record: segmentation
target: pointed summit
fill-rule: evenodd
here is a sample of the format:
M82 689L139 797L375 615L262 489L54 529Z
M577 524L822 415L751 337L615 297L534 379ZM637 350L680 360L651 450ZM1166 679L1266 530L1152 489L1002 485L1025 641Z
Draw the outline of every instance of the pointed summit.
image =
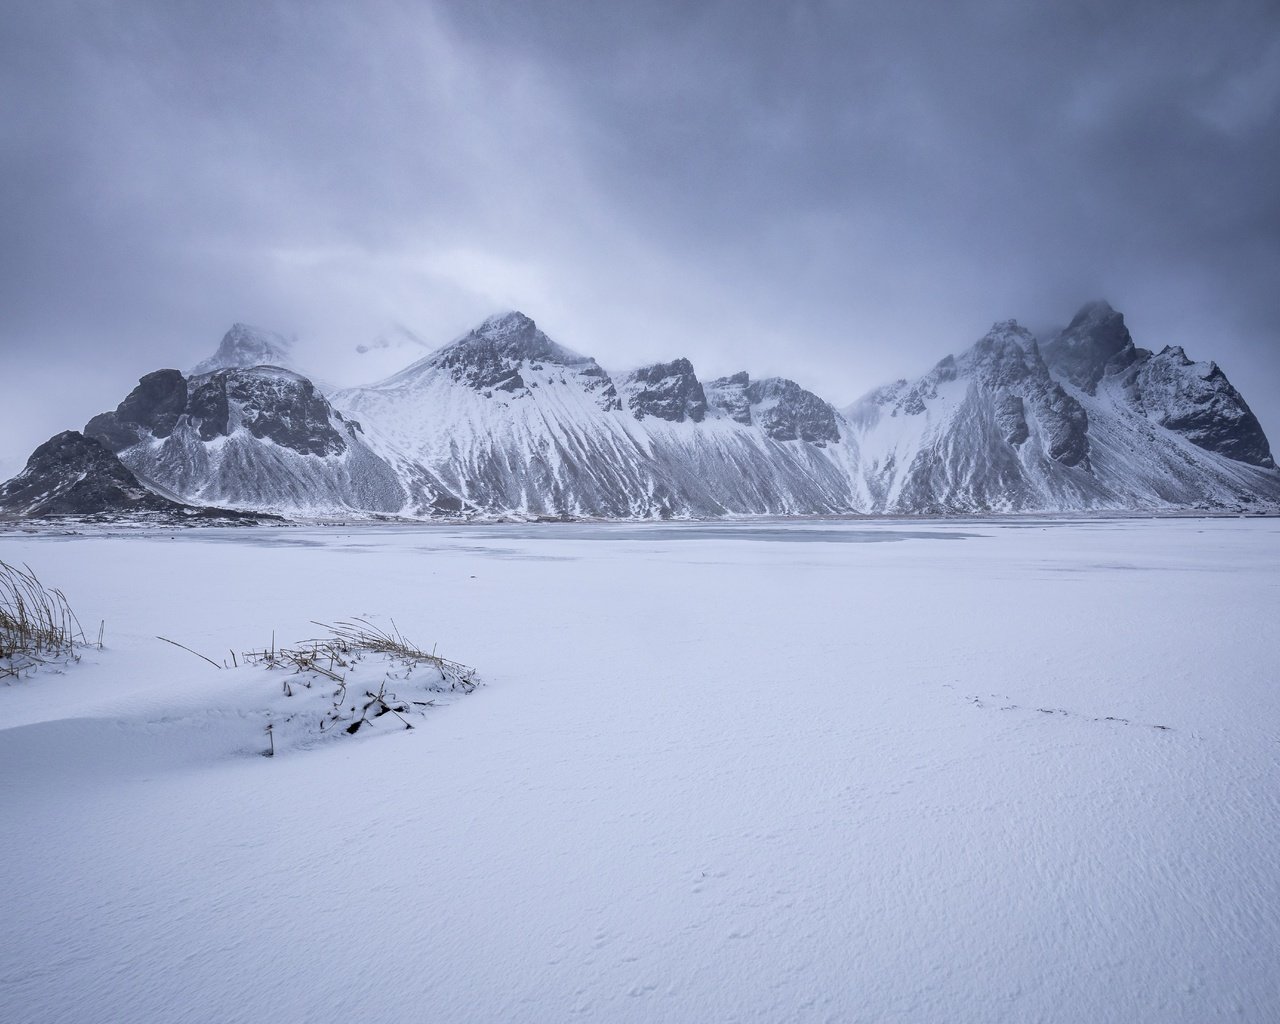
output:
M1086 321L1103 321L1118 316L1122 317L1106 299L1094 299L1083 304L1072 319L1071 326L1075 326Z
M477 327L473 333L487 337L497 338L532 333L537 331L537 326L534 320L518 310L511 310L490 315Z
M1104 300L1095 300L1082 306L1065 329L1045 347L1044 356L1049 366L1088 394L1094 394L1103 377L1123 370L1149 353L1135 347L1123 316Z
M292 354L293 341L279 334L236 322L224 336L216 352L192 368L191 375L196 376L213 372L222 369L232 369L266 365L295 369Z
M549 362L571 367L583 365L594 361L556 343L537 327L535 321L521 312L512 310L490 316L473 329L429 356L425 362L432 366L455 366L498 359Z
M1005 386L1027 380L1048 381L1048 372L1041 357L1035 336L1015 320L997 321L986 334L957 357L946 356L935 368L932 374L940 382L961 378L976 380L988 385Z
M611 411L621 407L613 380L594 360L556 343L540 330L532 319L519 311L512 310L490 316L470 331L376 386L396 389L415 386L443 371L453 380L490 397L497 391L517 397L530 395L530 382L537 383L530 373L545 375L551 366L570 372L584 390L592 394L601 409Z

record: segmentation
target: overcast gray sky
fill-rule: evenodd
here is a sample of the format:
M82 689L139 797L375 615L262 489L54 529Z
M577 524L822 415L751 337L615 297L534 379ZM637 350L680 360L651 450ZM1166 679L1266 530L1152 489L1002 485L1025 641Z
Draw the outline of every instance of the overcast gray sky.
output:
M1037 329L1065 322L1083 300L1104 296L1125 312L1139 345L1183 344L1193 357L1218 360L1280 443L1280 6L1271 1L1191 3L861 2L360 2L9 2L0 11L0 373L0 471L14 472L36 442L119 401L142 372L197 362L236 319L300 336L300 358L326 366L397 322L440 344L497 308L522 308L556 339L614 368L687 354L705 377L738 369L790 375L841 406L887 378L916 375L1010 315Z

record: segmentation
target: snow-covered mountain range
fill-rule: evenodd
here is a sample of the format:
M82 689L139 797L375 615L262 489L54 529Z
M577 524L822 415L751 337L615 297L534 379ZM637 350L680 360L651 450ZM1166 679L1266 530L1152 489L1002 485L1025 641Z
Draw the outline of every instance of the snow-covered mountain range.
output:
M558 345L520 313L492 317L469 333L379 385L336 392L333 401L366 424L368 444L395 468L410 490L410 510L418 515L433 509L499 511L525 515L635 517L838 512L851 508L849 450L790 440L771 425L799 395L826 406L794 385L756 390L751 408L762 423L743 422L713 403L686 360L643 368L615 378L592 359Z
M786 378L753 379L747 372L702 382L687 357L615 373L555 342L520 312L503 313L373 386L324 390L295 370L289 341L239 324L191 375L164 369L146 376L116 410L93 418L83 432L115 453L137 480L169 500L306 516L361 513L418 517L473 515L624 518L1180 509L1280 511L1280 477L1264 433L1242 397L1214 363L1194 363L1177 347L1155 353L1135 346L1120 313L1095 301L1044 345L1013 321L998 322L982 339L918 377L879 388L842 410Z
M1206 508L1274 506L1280 497L1280 479L1257 419L1214 363L1192 364L1177 348L1156 354L1134 347L1121 315L1105 303L1090 303L1041 351L1035 337L1012 321L999 323L964 354L945 358L924 377L875 390L845 410L873 510L890 512Z

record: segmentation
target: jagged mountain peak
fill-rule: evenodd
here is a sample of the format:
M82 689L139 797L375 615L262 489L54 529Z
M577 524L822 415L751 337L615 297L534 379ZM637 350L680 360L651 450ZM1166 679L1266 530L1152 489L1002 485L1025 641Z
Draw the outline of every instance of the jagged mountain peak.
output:
M435 366L456 365L469 361L486 359L496 355L506 359L551 362L567 366L576 366L595 361L555 342L539 329L535 321L521 312L512 310L490 316L473 329L427 357L427 362Z
M1120 372L1151 353L1134 345L1123 315L1104 300L1095 300L1082 306L1068 326L1046 345L1044 355L1049 366L1073 384L1090 394L1094 394L1103 376Z
M1266 470L1275 465L1266 434L1243 398L1215 362L1194 362L1180 345L1167 345L1155 354L1135 345L1122 315L1103 300L1085 304L1064 330L1045 347L1045 360L1053 373L1089 396L1109 395L1113 403L1186 438L1198 447Z
M1012 344L1025 348L1035 345L1036 341L1034 334L1022 325L1015 319L1012 318L995 322L982 340L987 340L993 343Z
M744 425L752 425L751 402L748 392L751 382L748 371L740 371L732 375L713 380L706 385L705 390L710 404L726 413L733 420Z
M501 392L514 397L528 397L537 386L567 384L571 378L577 388L590 394L594 402L607 412L621 408L614 382L595 360L560 345L540 330L532 319L518 311L508 311L490 317L470 331L379 384L374 389L395 391L413 389L438 379L442 375L488 397Z
M874 501L941 509L963 502L979 507L1015 506L1036 492L1035 478L1059 465L1085 474L1090 470L1087 416L1083 408L1052 379L1033 334L1014 320L1003 320L958 356L946 356L918 381L901 380L871 392L846 410L868 468L868 485Z
M631 375L649 381L655 381L672 375L694 375L695 371L690 360L685 357L678 357L672 361L654 363L631 371Z
M984 386L1007 387L1030 381L1047 384L1050 379L1035 336L1015 320L996 321L988 332L960 354L944 356L927 374L915 381L901 379L871 391L850 406L846 414L860 421L875 415L878 407L885 407L891 415L921 415L925 410L927 402L937 397L939 386L958 380L974 381Z
M240 368L265 365L293 368L293 340L282 335L243 323L238 321L227 331L214 354L192 368L191 375L196 376L222 369Z
M1030 378L1048 379L1048 371L1042 359L1035 336L1014 319L996 322L987 333L956 359L943 359L936 368L940 381L956 376L975 378L989 384L1010 384Z
M1105 299L1100 298L1087 301L1078 310L1072 320L1069 329L1088 322L1104 322L1117 317L1123 318L1121 314Z
M1275 463L1265 431L1243 398L1215 362L1197 362L1189 358L1181 346L1167 346L1154 355L1139 349L1143 357L1116 381L1115 389L1120 399L1149 419L1186 438L1198 447L1259 468L1274 469Z
M496 313L488 317L475 329L475 333L490 337L500 337L512 335L518 335L537 331L536 322L521 311L513 309Z
M160 370L144 376L114 412L97 415L86 425L85 433L118 452L149 442L168 440L176 431L189 433L206 444L243 428L256 438L266 440L300 454L337 455L346 451L353 431L307 378L293 371L268 366L223 368L187 379L176 370Z
M268 510L307 510L323 514L348 509L386 513L399 511L407 495L392 468L368 450L361 425L335 410L307 377L275 366L224 368L188 378L174 369L147 374L115 410L93 417L83 432L115 453L143 484L196 503Z

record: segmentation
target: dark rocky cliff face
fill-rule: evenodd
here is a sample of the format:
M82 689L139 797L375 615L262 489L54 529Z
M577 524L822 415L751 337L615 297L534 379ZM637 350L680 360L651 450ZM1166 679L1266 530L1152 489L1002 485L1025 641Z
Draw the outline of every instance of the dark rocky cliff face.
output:
M621 389L626 398L627 407L639 418L651 416L673 422L693 421L701 422L707 414L707 399L702 385L699 381L689 360L684 357L668 363L657 363L633 371L621 380Z
M759 426L772 440L785 441L800 440L820 446L839 442L841 438L835 411L827 402L790 380L783 378L752 380L746 371L720 378L707 385L707 396L710 404L722 410L740 424Z
M23 515L78 515L137 511L160 512L181 512L186 507L147 490L116 455L101 443L76 431L66 431L55 436L34 450L21 474L0 486L0 510Z
M994 324L991 331L950 368L949 374L966 375L978 386L988 391L996 419L1007 443L1017 447L1031 436L1027 416L1035 420L1045 440L1045 449L1050 458L1067 466L1087 466L1089 450L1087 413L1051 376L1033 336L1013 320Z
M746 390L746 395L752 406L753 421L762 428L769 437L780 441L799 440L820 445L840 442L840 435L834 410L827 402L790 380L781 377L752 381Z
M1268 439L1259 422L1243 398L1215 363L1196 363L1189 359L1180 347L1169 347L1134 366L1125 376L1126 389L1136 406L1161 425L1184 436L1198 447L1247 464L1269 469L1276 467Z
M1134 345L1121 314L1101 300L1084 306L1065 329L1045 347L1045 359L1052 371L1091 395L1105 388L1134 411L1183 436L1202 449L1262 468L1274 468L1275 464L1266 434L1243 398L1216 364L1192 362L1180 347L1167 347L1157 354Z
M1099 383L1106 375L1118 373L1142 358L1149 358L1151 352L1135 347L1122 315L1103 300L1085 304L1077 313L1067 328L1044 347L1043 354L1046 363L1057 376L1091 394L1095 394Z
M745 370L727 377L716 379L706 386L710 403L728 414L735 421L744 425L752 425L751 404L748 392L751 382L749 375Z
M113 451L119 451L136 443L145 435L163 439L171 434L180 416L186 412L189 397L187 381L178 370L162 369L146 375L113 413L105 413L95 417L86 425L85 432L89 437L95 437Z
M274 367L221 370L188 380L176 370L163 370L147 375L114 412L101 414L89 421L84 432L118 453L149 437L161 439L171 436L183 418L205 443L229 435L237 423L255 436L302 454L323 455L341 454L348 444L330 418L342 419L306 378Z
M228 409L237 408L240 423L255 437L268 440L299 453L323 456L343 453L348 443L330 421L335 415L326 399L317 392L310 380L291 374L261 373L250 370L228 370L215 373L192 396L191 407L201 401L212 414L201 422L202 437L225 436L229 433Z

